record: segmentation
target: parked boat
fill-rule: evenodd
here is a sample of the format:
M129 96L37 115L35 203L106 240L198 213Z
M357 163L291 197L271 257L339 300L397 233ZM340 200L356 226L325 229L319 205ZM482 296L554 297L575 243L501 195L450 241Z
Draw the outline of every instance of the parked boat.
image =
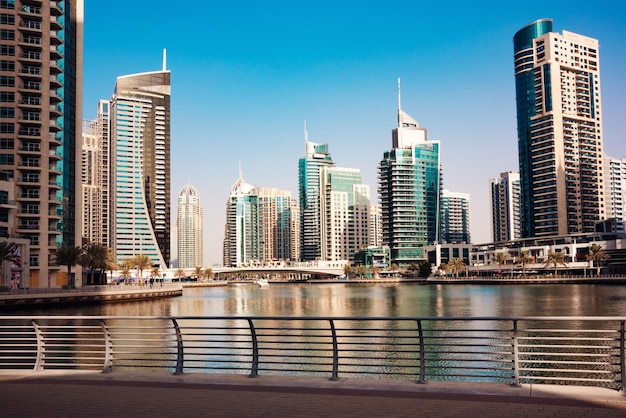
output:
M268 283L267 279L262 278L262 279L257 280L257 282L256 282L259 287L265 287L269 286L269 281Z

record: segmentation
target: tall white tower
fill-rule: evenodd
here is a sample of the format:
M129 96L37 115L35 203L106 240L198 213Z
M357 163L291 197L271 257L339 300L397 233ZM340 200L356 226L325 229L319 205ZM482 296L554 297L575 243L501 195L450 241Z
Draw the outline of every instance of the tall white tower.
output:
M200 194L193 186L187 185L180 191L178 199L178 214L177 221L178 243L178 267L183 268L203 267L203 214L200 202Z

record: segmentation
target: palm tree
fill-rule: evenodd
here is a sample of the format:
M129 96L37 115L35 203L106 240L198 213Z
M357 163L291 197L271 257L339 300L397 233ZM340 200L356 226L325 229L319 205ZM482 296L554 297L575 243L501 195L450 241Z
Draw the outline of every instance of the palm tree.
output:
M87 243L83 245L83 264L90 272L91 278L88 283L96 284L94 280L95 270L100 271L102 280L102 272L107 268L108 248L102 244L96 243Z
M57 247L56 253L56 264L66 266L67 270L68 279L67 286L71 288L74 284L71 278L71 271L73 266L77 265L81 261L83 253L83 249L81 247L77 247L65 245Z
M138 273L140 282L143 282L143 271L153 266L152 259L148 255L142 254L137 254L133 259L133 264L135 268L137 268Z
M447 269L449 269L455 272L455 277L458 278L459 272L461 270L466 266L465 262L460 258L453 258L447 265Z
M496 252L492 257L492 261L498 264L499 267L498 274L501 274L502 269L502 265L508 260L508 257L506 253L502 251L503 252Z
M132 276L130 270L135 267L134 260L134 259L130 257L126 257L120 262L119 267L121 270L121 277L125 279L125 281L128 281Z
M547 255L544 267L553 266L554 268L554 277L558 276L557 275L558 266L561 265L567 268L567 264L565 260L565 254L562 252L553 251L549 251Z
M202 267L200 266L196 266L194 270L194 275L198 281L202 276Z
M185 277L185 273L183 269L182 268L178 268L175 272L175 277L179 279L183 277Z
M10 262L16 264L21 264L21 260L17 252L17 245L13 242L0 242L0 276L4 270L4 262ZM4 282L3 276L1 281L0 279L0 285Z
M203 273L203 277L207 279L208 280L212 279L214 275L211 267L206 267Z
M592 268L593 266L594 262L597 270L596 275L599 276L600 274L600 265L601 261L608 260L606 259L611 258L606 254L601 246L596 244L592 244L589 248L589 254L586 256L587 260L592 262Z
M518 255L515 259L515 263L522 266L523 277L524 275L525 277L525 270L526 266L525 265L535 260L530 256L530 253L526 250L520 250L519 254Z
M158 278L160 273L160 269L157 267L153 267L150 272L150 276L153 280L154 279Z

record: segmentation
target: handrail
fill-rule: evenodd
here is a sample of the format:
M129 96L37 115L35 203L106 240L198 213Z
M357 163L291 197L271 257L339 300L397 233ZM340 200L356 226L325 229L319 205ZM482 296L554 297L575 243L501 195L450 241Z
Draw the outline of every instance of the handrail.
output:
M602 386L623 390L623 378L626 374L626 317L354 317L219 316L0 316L0 369L92 369L105 371L159 368L177 374L196 372L248 374L251 378L264 374L298 374L329 377L332 381L344 377L367 376L414 380L419 383L441 379L506 382L515 386L527 383L572 384Z

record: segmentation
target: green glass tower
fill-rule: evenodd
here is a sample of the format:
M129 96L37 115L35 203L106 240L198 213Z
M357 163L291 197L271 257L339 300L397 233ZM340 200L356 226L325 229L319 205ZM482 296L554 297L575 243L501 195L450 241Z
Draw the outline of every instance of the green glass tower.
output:
M379 194L382 211L383 244L389 246L391 261L399 265L407 265L421 261L426 258L424 246L440 241L440 201L441 185L440 142L428 140L426 129L420 128L418 123L402 110L399 102L398 117L398 127L392 131L393 148L385 153L378 167L379 177Z

